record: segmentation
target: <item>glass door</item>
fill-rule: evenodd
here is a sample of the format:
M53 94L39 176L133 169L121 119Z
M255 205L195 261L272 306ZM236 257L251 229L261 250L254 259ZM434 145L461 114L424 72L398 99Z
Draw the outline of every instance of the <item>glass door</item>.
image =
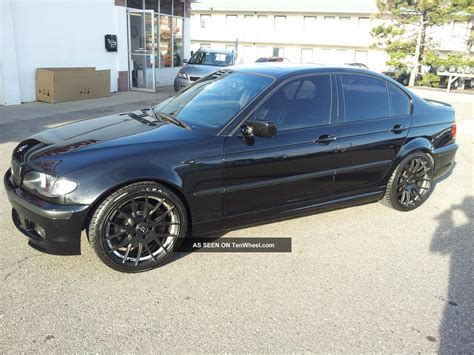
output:
M128 10L129 40L129 62L130 86L132 90L152 92L155 92L155 45L154 14L153 10Z

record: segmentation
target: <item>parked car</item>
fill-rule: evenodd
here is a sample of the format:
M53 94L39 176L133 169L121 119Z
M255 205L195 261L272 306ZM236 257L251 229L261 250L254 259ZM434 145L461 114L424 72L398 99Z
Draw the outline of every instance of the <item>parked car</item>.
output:
M185 64L179 71L174 81L174 90L176 92L184 88L203 77L223 67L235 65L236 55L232 50L218 50L203 48L201 48L192 55L190 61L184 60Z
M457 150L455 114L451 105L423 99L390 78L367 70L346 67L286 66L270 64L231 67L218 71L151 108L87 120L43 131L19 143L13 151L11 167L4 176L5 189L13 208L12 213L14 225L27 236L31 244L50 253L79 254L81 231L85 229L92 248L103 262L116 270L134 272L151 269L164 261L184 238L331 208L380 201L400 211L410 211L422 205L429 197L434 187L433 180L451 168Z
M361 63L345 63L345 65L356 67L364 69L369 69L365 64Z
M261 57L256 60L256 63L271 62L289 62L289 60L288 59L284 57L275 56L273 57Z
M408 70L401 70L397 68L392 68L388 70L381 73L387 76L405 86L409 86L410 75L410 71ZM416 80L414 81L418 82L422 79L422 75L417 73Z

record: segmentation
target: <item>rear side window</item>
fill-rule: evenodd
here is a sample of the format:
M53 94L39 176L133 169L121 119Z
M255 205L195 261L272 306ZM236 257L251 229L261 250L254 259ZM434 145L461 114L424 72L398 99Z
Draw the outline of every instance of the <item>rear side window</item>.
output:
M365 76L357 75L341 75L343 98L345 105L345 122L390 117L389 104L389 99L386 84L384 81Z
M309 77L293 81L285 85L276 91L255 113L252 119L272 121L276 124L278 131L290 130L329 124L331 100L331 88L329 75L317 75L319 76Z
M392 84L388 84L390 97L391 101L391 110L392 116L396 116L409 115L411 106L410 100L408 96L401 90Z

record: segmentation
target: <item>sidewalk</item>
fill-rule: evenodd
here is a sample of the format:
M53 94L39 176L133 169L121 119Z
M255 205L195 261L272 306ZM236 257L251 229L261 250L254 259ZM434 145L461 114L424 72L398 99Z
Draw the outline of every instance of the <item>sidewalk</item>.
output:
M54 104L39 102L24 103L20 105L4 106L0 106L0 126L5 124L44 118L50 118L62 116L68 119L73 120L97 117L111 114L134 110L155 104L162 100L174 92L172 87L158 88L157 93L146 93L133 91L113 93L109 97Z

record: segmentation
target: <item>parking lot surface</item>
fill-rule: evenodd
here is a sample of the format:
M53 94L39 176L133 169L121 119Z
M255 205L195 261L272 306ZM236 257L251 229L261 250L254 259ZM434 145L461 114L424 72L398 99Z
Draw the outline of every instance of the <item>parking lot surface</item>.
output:
M473 149L474 127L473 96L421 91L422 96L452 103L456 109L458 120L458 145L457 163L452 173L438 182L432 195L422 207L410 213L397 212L378 203L355 207L228 232L227 237L292 237L292 253L195 253L176 255L173 261L160 268L141 274L121 274L106 267L94 256L85 237L82 244L83 255L65 257L43 254L29 247L25 237L13 227L10 216L11 211L2 185L0 189L0 239L1 243L0 270L0 352L112 352L255 351L338 351L429 352L474 353L474 231ZM0 171L8 169L10 152L18 142L37 131L71 120L64 114L0 124Z

